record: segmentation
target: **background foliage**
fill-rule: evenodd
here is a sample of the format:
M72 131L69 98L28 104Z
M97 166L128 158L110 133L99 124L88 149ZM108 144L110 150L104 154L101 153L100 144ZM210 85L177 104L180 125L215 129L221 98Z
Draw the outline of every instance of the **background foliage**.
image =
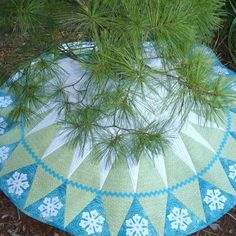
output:
M227 0L225 7L225 11L223 15L222 14L222 18L224 21L223 27L216 33L216 40L213 40L212 45L212 46L216 51L220 51L225 54L222 58L223 62L230 67L234 68L234 67L236 63L236 2L231 0Z

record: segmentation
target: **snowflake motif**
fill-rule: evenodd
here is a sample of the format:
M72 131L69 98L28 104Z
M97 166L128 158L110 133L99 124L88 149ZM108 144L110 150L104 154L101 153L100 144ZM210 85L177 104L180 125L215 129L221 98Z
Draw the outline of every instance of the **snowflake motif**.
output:
M29 183L27 178L27 174L21 173L20 173L16 171L7 181L8 188L8 192L12 194L17 194L15 195L21 196L25 189L29 188Z
M3 117L0 117L0 135L4 134L5 132L5 130L8 125L5 121Z
M85 229L89 236L90 235L97 233L102 233L103 223L104 225L105 218L100 215L96 210L92 210L94 211L87 212L83 212L82 215L82 219L79 224L83 229Z
M209 189L208 188L207 193L204 199L203 199L206 204L208 205L211 210L225 209L224 208L224 203L226 202L227 198L223 195L222 194L220 190L219 189L215 189L211 190Z
M144 218L137 214L136 213L133 217L127 220L126 221L126 225L127 227L126 232L126 236L147 236L149 235L148 226L148 220Z
M0 146L0 164L4 161L9 157L9 154L10 148L6 146L2 146L1 148Z
M63 205L60 201L58 197L56 196L57 197L48 198L50 197L45 197L42 204L38 207L39 212L40 211L43 218L50 217L56 217L59 211L63 206Z
M229 177L230 178L234 180L236 177L236 164L229 166L229 172L230 170Z
M214 66L213 68L215 72L221 75L228 75L229 73L227 69L220 66Z
M171 223L171 228L176 230L181 229L179 230L186 231L187 229L189 224L193 222L192 221L190 217L187 209L182 209L175 207L174 207L171 213L167 216L169 220Z
M12 100L10 96L2 96L4 97L0 97L0 108L5 108L12 104L13 101Z

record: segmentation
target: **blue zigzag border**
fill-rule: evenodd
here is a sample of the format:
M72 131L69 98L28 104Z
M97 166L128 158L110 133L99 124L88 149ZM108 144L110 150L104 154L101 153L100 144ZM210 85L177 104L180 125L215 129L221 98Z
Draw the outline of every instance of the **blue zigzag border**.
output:
M132 198L149 198L155 196L169 193L197 180L209 171L213 167L217 160L219 160L221 152L222 152L230 134L231 128L231 116L229 111L227 115L227 122L226 131L219 147L217 150L216 154L206 166L200 171L196 174L191 177L185 179L174 185L170 187L151 191L147 192L131 193L133 192L121 192L105 191L101 190L70 180L59 174L49 167L40 159L32 149L25 139L25 122L23 116L21 119L21 142L25 149L35 161L38 165L55 178L77 189L103 196L111 197Z

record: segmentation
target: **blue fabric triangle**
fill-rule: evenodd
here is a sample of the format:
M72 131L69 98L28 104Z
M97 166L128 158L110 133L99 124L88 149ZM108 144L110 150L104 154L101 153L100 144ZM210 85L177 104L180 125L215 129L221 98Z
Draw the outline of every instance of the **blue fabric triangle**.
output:
M0 145L0 172L3 167L4 163L11 155L17 146L18 146L19 142L15 143L14 143L6 145Z
M204 180L200 178L199 179L199 186L201 194L203 206L207 222L209 224L217 220L223 215L227 213L236 203L236 198L230 194L224 191Z
M34 216L34 217L39 219L44 222L52 224L57 227L62 228L63 228L64 224L65 201L66 197L66 186L67 185L63 184L58 187L45 196L39 200L35 202L26 208L24 210Z
M217 75L222 75L226 77L228 77L235 76L235 72L231 70L226 67L217 59L216 63L213 65L214 73Z
M19 169L11 172L5 175L0 178L0 187L3 191L9 198L13 200L13 201L18 207L22 208L28 196L35 174L37 167L36 163L32 165L29 165Z
M73 220L66 228L66 230L74 235L78 236L86 235L101 236L105 236L103 235L109 236L109 234L110 236L108 223L107 223L104 210L102 205L102 201L100 196L98 196L88 204Z
M220 158L220 160L226 174L227 175L230 182L234 189L236 190L236 162L234 161L223 158Z
M168 196L168 197L166 213L165 234L167 236L179 236L188 235L196 231L200 228L204 227L205 223L200 219L188 208L172 194L170 192Z
M207 55L211 57L213 59L215 60L213 61L217 61L218 59L215 54L212 50L211 48L201 45L197 44L193 49L196 51L198 51L202 52Z
M156 231L145 213L144 210L141 205L137 199L134 199L129 210L123 223L119 231L118 236L125 236L123 235L132 236L140 235L145 236L150 236L148 235L156 236L158 235Z
M236 141L236 132L232 132L234 131L230 132L230 134Z
M234 113L236 113L236 108L231 108L230 111Z

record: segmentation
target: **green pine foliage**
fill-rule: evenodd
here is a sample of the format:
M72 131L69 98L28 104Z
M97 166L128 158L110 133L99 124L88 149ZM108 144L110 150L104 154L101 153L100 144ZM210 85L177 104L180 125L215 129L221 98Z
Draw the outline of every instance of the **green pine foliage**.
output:
M105 158L108 166L115 161L122 161L131 156L137 162L141 156L146 155L152 159L164 152L166 147L171 144L171 125L177 114L181 117L181 127L192 110L207 120L217 121L223 117L228 107L235 105L235 95L231 88L232 80L221 77L211 80L213 61L203 50L193 50L196 45L206 44L211 40L213 32L220 24L220 16L224 0L95 0L59 1L9 0L4 2L4 9L0 26L4 29L9 24L14 34L25 39L27 49L25 53L30 52L24 63L19 63L19 67L23 71L21 80L13 82L10 88L18 99L16 107L10 113L10 119L18 120L23 115L28 122L36 111L50 100L55 100L59 112L65 112L65 118L61 121L70 139L73 146L80 144L82 149L89 141L96 152L95 159ZM61 72L61 68L57 64L57 60L62 55L66 55L80 62L86 70L84 76L88 79L78 78L77 82L68 87L75 87L80 83L80 88L76 89L78 101L74 103L69 100L64 81L58 76ZM160 114L165 112L167 108L171 111L167 119L150 122L144 117L137 104L145 101L148 109L147 91L152 91L162 102L162 106L158 107ZM67 43L74 40L81 40L92 43L87 49L81 49L76 53L69 48L62 47L62 42ZM160 58L164 68L160 69L154 68L147 63L154 58ZM151 58L146 58L144 46L148 41L153 49ZM32 66L32 58L37 56L37 58ZM52 78L57 78L54 83L50 83ZM165 97L159 90L165 90Z

